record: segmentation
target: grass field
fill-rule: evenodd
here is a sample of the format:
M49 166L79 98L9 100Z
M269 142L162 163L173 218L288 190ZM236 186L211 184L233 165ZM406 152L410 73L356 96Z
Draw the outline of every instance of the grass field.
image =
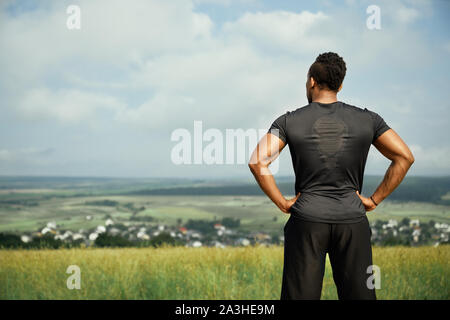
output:
M279 246L267 247L219 248L187 248L99 249L43 250L0 250L0 299L279 299L281 284L283 257L283 248ZM374 263L381 268L381 289L377 290L377 298L382 299L450 299L450 246L408 248L404 247L377 247L373 249ZM69 265L78 265L81 270L81 290L69 290L66 286L67 277L66 270ZM322 295L322 299L336 299L337 297L328 261Z

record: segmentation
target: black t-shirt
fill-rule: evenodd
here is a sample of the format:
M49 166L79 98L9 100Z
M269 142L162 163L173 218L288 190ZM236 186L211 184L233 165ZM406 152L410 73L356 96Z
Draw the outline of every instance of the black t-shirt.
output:
M268 132L276 135L289 146L295 175L295 194L302 193L290 210L293 216L314 222L337 223L351 223L360 221L366 214L365 208L355 191L361 192L366 161L370 146L380 135L390 128L378 114L365 108L363 109L339 101L328 104L313 102L294 111L288 111L273 122Z

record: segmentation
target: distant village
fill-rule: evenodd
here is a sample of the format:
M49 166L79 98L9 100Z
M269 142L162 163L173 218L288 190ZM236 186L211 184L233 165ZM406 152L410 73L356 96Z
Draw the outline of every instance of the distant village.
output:
M116 222L111 218L107 218L103 223L91 229L65 230L59 227L57 223L51 221L37 231L20 235L0 234L0 247L7 248L21 247L28 248L48 248L71 247L121 247L136 246L140 247L151 246L159 246L165 244L190 247L213 247L224 248L230 246L246 246L258 244L265 245L282 244L284 240L283 231L271 234L264 232L244 232L239 227L240 223L239 219L225 218L220 221L198 220L190 220L183 225L169 226L164 224L132 221L126 222ZM404 218L400 221L394 220L384 221L376 220L371 226L373 244L382 246L397 245L413 246L449 244L450 224L431 221L422 223L417 219ZM92 220L92 216L85 216L86 220Z

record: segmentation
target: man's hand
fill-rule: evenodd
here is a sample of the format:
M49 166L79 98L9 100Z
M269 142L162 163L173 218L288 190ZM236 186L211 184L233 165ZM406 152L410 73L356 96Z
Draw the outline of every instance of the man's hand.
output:
M285 201L283 205L280 208L281 211L287 214L291 214L290 213L289 211L292 206L297 200L301 193L299 192L296 197L295 197L291 199L285 199Z
M376 207L375 203L369 198L363 196L359 194L359 191L356 191L356 192L358 196L361 200L364 206L366 211L371 211L375 209Z

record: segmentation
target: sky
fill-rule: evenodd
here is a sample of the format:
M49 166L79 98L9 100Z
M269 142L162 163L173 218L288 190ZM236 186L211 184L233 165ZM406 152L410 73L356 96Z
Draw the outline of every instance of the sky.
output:
M266 130L279 115L306 105L305 83L307 70L318 54L332 50L342 56L347 63L347 73L338 100L378 112L410 147L416 160L408 175L450 175L450 94L449 90L450 54L450 0L367 1L163 0L159 1L73 0L69 1L1 1L0 9L0 175L124 177L246 177L251 175L245 163L223 164L175 164L171 154L178 141L171 139L175 130L186 129L194 137L194 121L202 121L203 132L212 128L225 135L227 129ZM366 174L383 175L390 163L372 145L366 167ZM293 175L289 149L285 148L280 156L277 175ZM380 29L368 29L366 22L371 14L366 11L371 4L380 8ZM70 29L67 25L73 13L66 10L71 4L80 8L80 29Z

